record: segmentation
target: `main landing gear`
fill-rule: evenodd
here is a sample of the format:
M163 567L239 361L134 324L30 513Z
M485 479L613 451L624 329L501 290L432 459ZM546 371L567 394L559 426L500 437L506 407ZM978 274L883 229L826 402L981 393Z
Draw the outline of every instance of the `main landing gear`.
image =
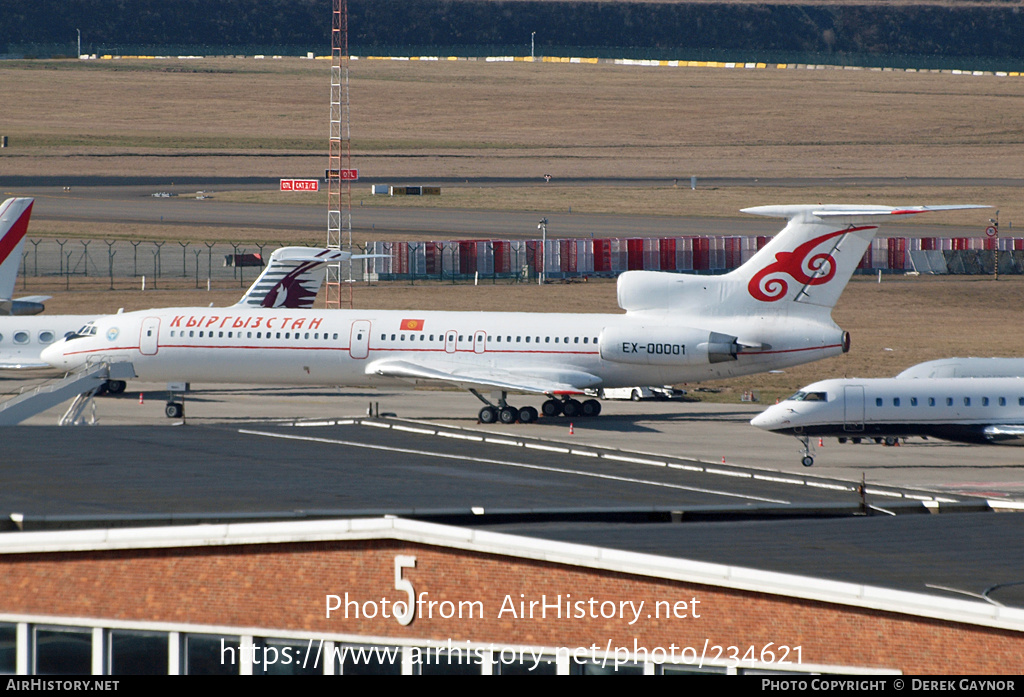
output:
M497 404L493 404L476 390L469 390L473 394L485 404L478 414L478 418L481 423L488 424L495 423L512 424L517 422L527 424L536 422L540 415L537 409L531 406L517 408L508 404L506 400L508 392L502 392ZM598 416L601 411L601 403L594 399L589 399L582 402L574 399L565 399L561 400L552 398L543 403L541 411L545 417L555 417L562 415L570 418Z

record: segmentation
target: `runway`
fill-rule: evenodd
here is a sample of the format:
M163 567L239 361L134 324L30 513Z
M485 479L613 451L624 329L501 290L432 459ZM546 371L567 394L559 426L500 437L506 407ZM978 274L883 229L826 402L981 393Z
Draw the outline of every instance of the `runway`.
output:
M322 206L236 203L216 200L216 190L277 190L277 180L243 178L239 180L200 179L187 183L139 183L137 179L111 178L109 182L89 178L66 193L62 187L16 178L0 178L0 189L4 196L36 196L33 221L49 221L134 224L267 229L320 234L325 226L325 212ZM373 234L415 235L427 239L449 239L536 238L538 217L548 217L550 233L565 238L594 237L658 237L716 235L774 235L780 228L778 220L738 214L735 218L710 218L549 212L545 213L455 209L358 207L353 210L353 233L357 235ZM760 180L734 179L706 180L702 186L827 187L915 185L902 178L897 180L874 179L852 182L846 180L796 179ZM600 180L601 185L638 187L668 186L669 180ZM915 224L911 233L918 236L958 234L956 228ZM535 182L515 180L470 181L471 186L542 186ZM966 180L965 186L1012 185L1016 180ZM916 185L950 185L949 181L922 179ZM591 186L594 180L574 180L560 185ZM212 199L196 200L197 189L213 193ZM459 186L467 183L438 180L430 182L444 186ZM171 198L156 198L151 195L159 191L179 194ZM899 235L899 225L889 227L891 234ZM359 183L369 187L370 179Z

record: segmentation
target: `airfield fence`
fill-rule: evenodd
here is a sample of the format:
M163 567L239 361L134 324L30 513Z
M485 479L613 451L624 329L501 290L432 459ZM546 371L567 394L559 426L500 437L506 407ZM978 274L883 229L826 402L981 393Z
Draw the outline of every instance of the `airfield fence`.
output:
M541 268L548 279L567 279L587 277L614 277L627 270L646 270L714 274L724 273L739 267L768 242L769 236L718 236L708 237L628 238L529 240L488 240L393 242L380 241L367 243L366 252L388 256L366 260L369 280L452 280L481 279L522 281L535 280ZM858 267L858 273L918 271L922 273L993 274L997 246L1000 251L999 273L1024 274L1024 238L979 238L891 237L874 239ZM930 264L924 269L915 252L937 252L943 264L932 254Z
M356 250L384 256L352 265L356 280L413 282L417 280L518 282L535 281L542 266L547 279L555 280L594 277L614 277L627 270L651 270L705 274L723 274L743 264L769 241L770 236L713 236L697 237L514 240L372 241ZM144 276L148 287L157 288L162 281L174 280L176 287L206 288L208 281L220 287L247 287L256 277L274 249L296 242L238 244L211 242L151 241L29 238L23 248L19 282L25 289L28 279L48 279L69 289L88 279L91 287L102 286L105 280L111 288L136 287ZM996 248L999 247L999 274L1024 274L1024 238L915 237L875 238L858 267L859 273L901 273L910 271L976 275L993 274Z

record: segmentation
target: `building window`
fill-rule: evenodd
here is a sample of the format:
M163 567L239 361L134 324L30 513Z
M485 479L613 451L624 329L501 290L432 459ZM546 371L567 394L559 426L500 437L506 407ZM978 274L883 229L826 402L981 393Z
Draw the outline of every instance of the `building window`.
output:
M79 628L36 627L34 633L34 659L35 667L33 673L37 675L88 675L92 673L92 630Z
M188 634L184 638L183 658L184 662L183 674L213 675L240 675L240 663L242 659L239 636ZM246 656L250 661L252 656Z
M107 667L110 675L159 675L168 673L169 659L169 639L167 633L146 632L122 630L110 630L107 636Z

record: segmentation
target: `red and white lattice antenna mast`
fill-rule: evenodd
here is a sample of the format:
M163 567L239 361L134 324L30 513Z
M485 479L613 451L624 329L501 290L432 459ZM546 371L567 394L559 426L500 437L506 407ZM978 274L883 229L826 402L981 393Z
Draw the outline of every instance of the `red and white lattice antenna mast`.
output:
M351 179L343 174L351 171L350 119L349 110L349 61L347 0L333 0L332 29L331 35L332 49L330 100L329 159L327 173L328 206L327 248L352 250L351 203ZM326 282L326 307L331 308L341 308L341 288L342 280L353 281L351 261L328 266Z

